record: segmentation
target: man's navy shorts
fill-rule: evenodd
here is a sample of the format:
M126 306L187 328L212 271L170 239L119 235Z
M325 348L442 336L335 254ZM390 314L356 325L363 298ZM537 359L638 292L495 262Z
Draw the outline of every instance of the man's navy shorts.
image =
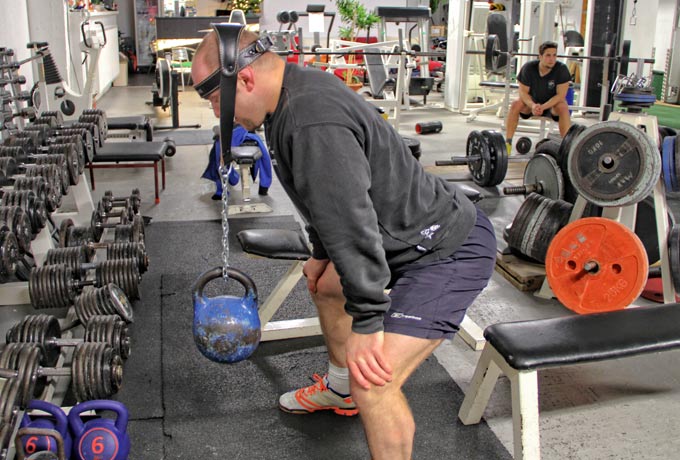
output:
M458 330L468 308L487 284L494 270L497 246L493 226L484 213L478 209L476 223L467 239L457 251L447 258L423 264L414 263L402 268L390 291L391 307L384 315L384 331L388 332L429 339L452 338Z

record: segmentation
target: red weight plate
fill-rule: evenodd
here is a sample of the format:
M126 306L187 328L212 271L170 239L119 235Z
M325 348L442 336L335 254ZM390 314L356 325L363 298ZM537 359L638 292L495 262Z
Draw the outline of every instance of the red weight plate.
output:
M580 314L585 314L623 309L639 297L647 280L649 266L646 251L640 239L629 229L616 221L597 217L576 220L559 231L549 246L546 258L546 273L550 287L560 302L570 309Z

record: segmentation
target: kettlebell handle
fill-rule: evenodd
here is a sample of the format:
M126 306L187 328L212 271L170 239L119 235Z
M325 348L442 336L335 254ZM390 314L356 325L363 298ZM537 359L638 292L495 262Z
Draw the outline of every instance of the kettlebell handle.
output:
M229 278L233 279L240 283L244 288L246 292L246 296L252 296L257 306L257 289L253 280L245 273L237 269L228 266L226 270ZM194 284L193 293L202 299L203 296L203 290L207 283L214 279L223 277L223 267L216 267L201 274Z
M69 413L68 419L76 434L82 432L84 426L80 415L83 412L91 410L108 410L116 413L117 417L114 424L118 432L123 433L127 431L128 412L124 404L113 400L91 400L89 401L81 402L72 408Z
M65 451L63 438L59 432L53 429L39 428L25 427L19 429L15 437L15 446L18 460L24 460L26 457L22 441L23 436L45 436L55 439L57 446L57 456L59 460L63 460L67 459Z
M68 433L68 422L65 414L60 407L47 401L36 399L28 401L27 410L40 410L54 416L56 422L55 427L59 433Z

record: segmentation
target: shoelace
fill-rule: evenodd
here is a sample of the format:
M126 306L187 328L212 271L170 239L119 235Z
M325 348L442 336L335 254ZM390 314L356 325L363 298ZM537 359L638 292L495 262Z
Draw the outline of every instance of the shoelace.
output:
M310 396L320 391L326 391L327 389L324 381L324 377L320 376L316 373L312 375L312 379L315 383L315 384L305 388L301 389L302 394Z

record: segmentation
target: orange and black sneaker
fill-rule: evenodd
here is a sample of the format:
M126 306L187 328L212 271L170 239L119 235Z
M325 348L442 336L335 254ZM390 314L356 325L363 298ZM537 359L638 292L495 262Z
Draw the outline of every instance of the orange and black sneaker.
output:
M328 387L327 375L321 376L314 374L313 376L314 384L303 388L286 393L280 396L279 402L279 406L282 411L295 414L305 414L325 410L333 410L337 415L353 416L359 412L350 395L343 396L335 392Z

